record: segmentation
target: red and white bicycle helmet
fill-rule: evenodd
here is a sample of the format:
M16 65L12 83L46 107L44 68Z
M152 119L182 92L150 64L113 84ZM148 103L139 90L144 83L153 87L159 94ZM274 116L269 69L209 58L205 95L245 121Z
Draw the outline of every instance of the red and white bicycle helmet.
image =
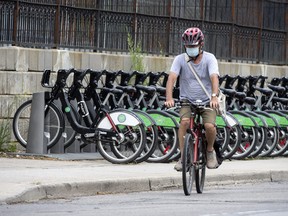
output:
M196 27L193 27L186 29L184 33L182 35L182 39L183 45L199 45L203 46L204 44L204 35L200 29Z

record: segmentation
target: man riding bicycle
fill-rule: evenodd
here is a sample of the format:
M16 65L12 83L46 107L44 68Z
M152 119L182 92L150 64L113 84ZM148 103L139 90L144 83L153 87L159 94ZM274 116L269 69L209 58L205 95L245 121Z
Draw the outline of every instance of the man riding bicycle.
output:
M165 104L168 108L174 106L174 100L172 95L175 82L176 82L179 75L180 99L181 101L185 101L193 103L201 101L204 104L209 104L201 111L201 115L205 129L205 134L207 142L207 168L214 169L219 166L213 146L216 138L216 127L215 123L216 119L216 109L218 105L217 95L219 86L219 73L217 60L213 54L205 51L203 51L204 39L204 35L200 29L196 27L186 29L182 36L182 42L186 52L176 56L172 64L166 87L166 100ZM177 171L182 171L182 157L184 145L184 137L189 126L191 111L190 106L181 106L180 113L181 120L178 133L179 139L179 146L181 154L181 157L174 167ZM211 94L211 99L206 95L201 86L192 72L188 64L192 64L193 67L203 83L209 94ZM189 60L187 63L186 56L189 55Z

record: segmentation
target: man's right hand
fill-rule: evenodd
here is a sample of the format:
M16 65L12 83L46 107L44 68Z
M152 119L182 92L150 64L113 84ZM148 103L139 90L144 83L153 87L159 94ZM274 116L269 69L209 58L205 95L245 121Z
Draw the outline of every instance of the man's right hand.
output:
M165 105L166 107L171 108L169 107L174 107L175 101L174 103L174 99L170 99L172 100L166 100Z

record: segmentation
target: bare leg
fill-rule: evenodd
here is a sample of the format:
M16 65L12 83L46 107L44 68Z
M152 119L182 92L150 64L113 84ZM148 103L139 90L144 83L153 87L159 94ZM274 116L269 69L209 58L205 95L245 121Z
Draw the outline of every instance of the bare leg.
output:
M184 138L187 132L186 132L189 126L190 120L189 118L185 118L181 119L180 125L178 130L179 146L181 154L181 158L182 160L182 156L184 147Z
M205 123L204 128L205 126L205 130L207 142L207 151L211 152L212 151L214 150L213 146L216 138L216 129L215 125L214 125L210 123Z

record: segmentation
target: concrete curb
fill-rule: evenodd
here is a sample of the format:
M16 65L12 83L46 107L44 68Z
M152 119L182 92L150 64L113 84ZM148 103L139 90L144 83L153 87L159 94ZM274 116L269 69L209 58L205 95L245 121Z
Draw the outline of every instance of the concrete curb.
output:
M9 204L25 202L34 202L43 199L56 199L86 196L92 196L102 194L125 193L134 192L163 190L182 187L181 174L179 177L147 178L120 180L113 180L89 182L79 182L44 185L33 186L27 189L23 192L19 194L1 201L2 204ZM263 181L269 182L270 181L284 181L288 179L288 171L266 171L264 172L256 172L244 174L242 173L231 175L232 174L213 176L206 176L206 186L234 184L247 183Z

